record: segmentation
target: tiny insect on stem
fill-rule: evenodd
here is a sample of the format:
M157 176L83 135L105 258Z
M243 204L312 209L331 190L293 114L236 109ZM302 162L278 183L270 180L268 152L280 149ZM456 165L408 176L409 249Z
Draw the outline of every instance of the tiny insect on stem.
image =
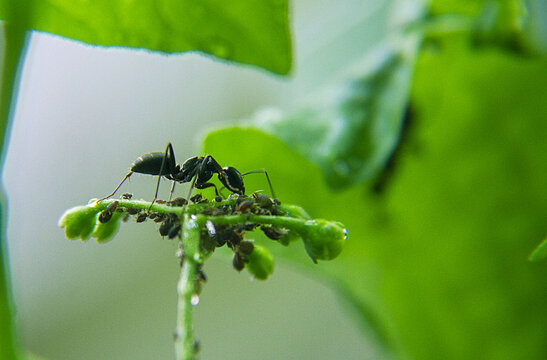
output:
M230 166L222 167L211 155L190 157L181 165L176 163L173 147L169 141L164 152L153 152L147 153L137 158L130 168L130 172L126 175L112 193L98 200L100 202L113 196L126 180L130 178L133 173L137 173L158 176L154 197L151 203L150 208L157 200L160 182L162 176L173 182L170 192L169 200L171 200L176 183L186 183L191 182L187 200L190 200L193 189L205 189L210 187L214 188L216 196L220 196L217 187L214 183L209 182L213 175L216 174L223 187L227 188L230 192L241 195L245 195L245 188L243 180L243 176L255 173L264 173L266 177L271 193L272 197L275 198L275 194L267 171L263 169L249 171L242 174L235 168Z

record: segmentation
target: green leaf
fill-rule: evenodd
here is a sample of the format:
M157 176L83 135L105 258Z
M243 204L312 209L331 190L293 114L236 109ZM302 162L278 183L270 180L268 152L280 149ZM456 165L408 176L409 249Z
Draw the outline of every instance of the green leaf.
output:
M298 243L292 243L288 247L268 240L260 242L277 257L289 260L317 276L323 275L325 279L329 279L344 292L352 297L351 305L359 309L358 313L367 319L367 323L361 324L366 328L373 327L381 340L386 338L385 330L376 318L376 314L371 309L372 304L379 302L374 298L379 291L373 290L376 280L372 281L362 274L374 274L377 270L372 267L371 261L367 257L370 252L363 235L363 215L368 212L361 199L362 191L357 189L340 193L333 193L324 181L320 168L290 149L280 140L268 134L253 128L234 127L215 131L208 134L204 141L204 153L212 154L219 163L236 167L243 172L263 168L267 170L278 198L284 202L298 204L307 209L312 217L319 217L343 221L348 229L349 237L342 252L336 260L325 267L322 262L317 265L311 262L304 249L297 247ZM263 177L255 175L245 177L246 190L250 192L267 189L268 184ZM306 213L304 219L310 218Z
M3 188L0 191L0 359L13 360L17 359L17 353L14 329L14 315L11 290L11 279L9 275L6 246L6 221L4 209L7 208Z
M451 15L462 15L472 19L471 25L468 29L471 41L474 45L485 46L495 46L511 52L527 56L542 55L547 55L547 7L542 0L484 0L480 1L472 0L437 0L432 2L431 11L435 16Z
M294 112L287 114L269 109L259 112L252 121L255 125L280 138L294 150L320 166L329 185L335 189L339 189L373 179L383 167L397 145L403 125L405 110L407 106L411 79L418 42L418 38L411 38L396 45L382 47L359 62L348 77L340 83L332 85L316 96L311 103Z
M530 255L529 258L530 261L538 261L547 258L547 238L545 238L534 250Z
M474 359L479 348L483 358L546 359L545 336L547 320L547 262L531 265L526 260L528 250L535 245L533 240L545 235L545 216L547 212L546 163L547 103L544 96L547 74L545 62L524 60L493 51L471 52L465 47L445 47L441 53L424 55L418 65L413 93L414 128L398 155L388 188L382 195L372 195L367 187L361 186L334 193L325 185L320 168L271 135L250 128L230 128L209 133L204 143L204 152L212 154L221 164L234 166L243 171L266 168L277 195L285 201L303 206L313 216L341 221L348 227L349 237L343 252L334 262L313 264L292 244L288 247L270 242L263 242L274 255L328 280L347 298L365 329L372 328L386 347L394 347L397 355L420 359ZM245 176L248 192L267 188L266 180L258 176ZM294 125L295 133L304 136L298 123Z
M17 355L16 342L17 337L13 328L13 310L8 256L7 252L6 223L6 210L5 193L3 188L0 184L0 358L8 360L15 359ZM19 62L24 53L24 30L16 26L10 26L10 24L3 24L3 32L4 38L1 77L2 79L0 91L0 139L8 139L6 132L7 126L14 112L10 107L10 102L15 95L18 89L15 79L17 79L21 68ZM4 160L5 143L6 142L2 141L0 159ZM4 2L0 2L0 7L5 6Z
M41 1L21 0L9 0L0 7L0 18L12 22L22 22L27 29L43 31L95 45L139 48L169 53L174 53L195 50L211 54L216 57L259 66L280 74L287 74L291 65L291 45L288 16L288 0L269 0L257 1L235 0L230 1L210 0L193 1L187 0L145 0L133 1L111 0L45 0Z

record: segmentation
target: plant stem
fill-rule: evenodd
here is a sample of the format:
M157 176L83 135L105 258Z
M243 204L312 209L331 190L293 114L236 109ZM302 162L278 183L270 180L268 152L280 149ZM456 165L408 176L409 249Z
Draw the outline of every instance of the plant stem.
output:
M261 215L247 214L243 214L239 215L217 216L210 216L205 219L212 222L216 225L230 225L250 223L267 224L275 225L280 227L291 228L298 228L304 226L308 220L306 219L294 218L286 216Z
M200 261L199 246L201 224L200 217L193 216L186 213L183 216L182 243L184 251L184 258L179 281L177 287L178 296L177 315L177 321L175 333L175 352L176 360L193 360L195 355L193 329L193 304L192 306L193 297L197 296L195 286L197 270Z

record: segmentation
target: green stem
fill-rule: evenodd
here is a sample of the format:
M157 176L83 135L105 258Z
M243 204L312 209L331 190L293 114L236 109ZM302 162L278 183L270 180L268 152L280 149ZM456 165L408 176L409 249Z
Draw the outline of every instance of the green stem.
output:
M177 313L177 321L175 333L175 354L176 360L193 360L195 355L193 329L193 300L196 295L195 283L198 265L201 261L199 251L199 247L200 233L203 222L201 217L192 216L187 213L183 215L182 243L184 251L184 258L179 281L177 287L178 296Z
M240 215L216 216L209 216L205 219L216 225L231 225L248 223L267 224L274 225L283 228L288 228L292 229L296 228L300 228L305 225L308 220L306 219L294 218L286 216L259 215L247 214L242 214Z
M198 220L191 220L201 222L202 226L206 221L210 221L216 225L232 225L248 223L265 224L275 225L282 228L297 229L301 229L310 219L298 217L290 217L290 213L301 214L305 213L303 209L294 205L286 206L279 206L278 209L287 215L278 216L268 215L256 215L249 213L237 215L209 216L201 215L198 213L209 206L233 205L236 200L230 199L218 203L213 202L202 204L189 204L184 207L174 207L161 204L154 204L150 210L153 211L166 214L171 213L179 215L184 211L185 214L194 214ZM119 208L132 208L142 210L148 210L151 203L143 200L119 200L106 200L94 205L97 208L103 210L112 202L117 201ZM188 249L184 239L184 232L183 235L183 243L186 254L188 254ZM195 242L199 245L199 237Z

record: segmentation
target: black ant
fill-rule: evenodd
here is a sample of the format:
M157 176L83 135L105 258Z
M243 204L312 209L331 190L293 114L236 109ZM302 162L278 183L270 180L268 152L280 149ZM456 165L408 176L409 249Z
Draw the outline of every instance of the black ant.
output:
M210 187L214 187L217 198L220 194L215 184L208 182L212 177L216 173L220 182L230 191L236 194L243 195L245 191L243 180L243 176L254 173L264 173L267 179L273 199L275 196L267 171L263 169L251 171L241 174L236 168L228 166L223 168L218 163L211 155L206 155L205 157L197 156L187 159L182 165L176 164L172 143L168 142L165 152L152 152L144 154L135 160L131 167L129 172L111 194L98 200L99 202L109 198L114 195L124 182L134 173L148 174L158 176L157 184L154 198L150 206L151 207L157 199L160 181L162 176L173 181L169 199L170 200L172 196L176 182L185 183L192 181L187 200L189 200L194 188L203 189Z

